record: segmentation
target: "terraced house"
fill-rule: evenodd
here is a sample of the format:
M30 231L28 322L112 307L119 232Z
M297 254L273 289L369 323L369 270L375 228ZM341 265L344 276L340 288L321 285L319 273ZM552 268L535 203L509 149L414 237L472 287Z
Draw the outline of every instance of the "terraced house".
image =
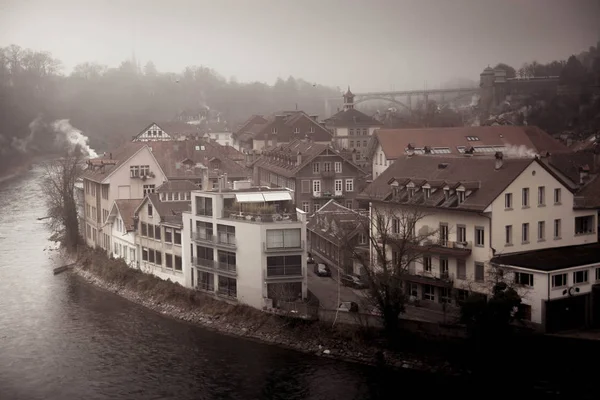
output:
M328 144L322 144L304 140L296 140L286 145L281 145L263 152L262 156L253 163L254 173L254 182L262 186L286 188L293 190L295 203L305 212L312 213L316 211L331 199L335 200L346 207L351 209L357 207L356 196L364 187L366 181L367 173L355 164L349 154L338 151Z
M412 298L430 306L441 303L454 304L474 292L488 294L494 278L492 271L497 269L521 291L529 320L542 329L553 330L574 325L563 322L575 318L582 324L590 320L590 307L578 307L578 317L573 317L573 306L592 303L592 285L598 278L596 270L600 257L589 257L593 252L587 247L597 246L597 211L579 207L573 186L542 158L506 158L499 151L494 157L413 155L400 157L369 186L362 195L372 203L371 218L388 219L387 223L371 223L371 234L381 238L377 227L384 227L391 237L402 234L402 226L398 221L402 214L418 210L422 217L417 220L414 229L420 237L430 231L433 235L420 243L423 256L409 268L406 289ZM563 262L558 255L561 248L569 255L570 262ZM388 257L393 260L395 251L392 245L388 250ZM575 257L580 249L583 257ZM557 259L552 261L551 252Z

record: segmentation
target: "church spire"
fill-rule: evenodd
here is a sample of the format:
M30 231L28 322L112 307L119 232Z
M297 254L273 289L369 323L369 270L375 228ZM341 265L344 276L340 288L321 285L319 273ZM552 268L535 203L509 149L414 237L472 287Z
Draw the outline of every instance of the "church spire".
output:
M344 100L344 110L354 109L354 95L351 91L349 85L347 91L343 96Z

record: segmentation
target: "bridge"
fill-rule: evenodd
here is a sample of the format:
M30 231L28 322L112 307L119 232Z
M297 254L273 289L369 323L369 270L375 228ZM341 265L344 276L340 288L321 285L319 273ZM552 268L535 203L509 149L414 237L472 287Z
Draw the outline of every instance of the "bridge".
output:
M464 103L467 99L470 100L473 95L479 94L481 88L477 87L472 87L468 88L438 89L376 92L354 93L354 105L369 101L378 100L393 103L401 107L410 112L414 110L418 103L422 104L426 104L431 100L435 100L438 105L443 106L447 106L453 104ZM334 105L341 104L341 98L329 98L325 100L326 115L331 115L337 111L333 109Z

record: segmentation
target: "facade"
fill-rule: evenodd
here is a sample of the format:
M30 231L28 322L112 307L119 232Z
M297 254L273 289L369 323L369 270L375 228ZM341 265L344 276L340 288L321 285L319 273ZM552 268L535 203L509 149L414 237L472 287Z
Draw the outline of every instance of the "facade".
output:
M534 126L481 126L474 127L432 128L408 129L380 129L376 131L368 145L367 157L372 163L373 179L377 178L384 171L398 158L409 153L416 154L449 155L447 154L461 155L469 152L475 155L493 155L499 151L508 156L525 156L537 154L546 154L565 153L570 151L567 147L554 139L544 131Z
M314 213L332 198L350 209L358 207L356 198L364 186L367 173L351 161L348 155L335 149L330 145L321 144L304 140L296 140L286 145L281 145L264 152L253 164L255 184L273 187L288 188L294 191L294 199L299 208L308 213Z
M182 250L182 212L190 210L190 201L162 200L158 192L147 195L135 211L136 224L138 225L135 237L136 245L139 252L139 268L143 271L154 275L165 280L170 280L184 285ZM165 197L173 199L173 194L180 191L171 192L165 189L161 193L172 195Z
M125 145L113 152L100 158L88 160L87 168L82 175L84 190L85 241L88 246L104 248L107 252L112 250L110 241L111 231L104 228L115 199L141 199L168 179L148 146L141 142L126 143Z
M326 126L333 134L333 140L334 147L341 149L356 150L358 154L358 158L357 163L364 169L370 169L371 165L367 158L368 141L376 129L380 128L383 124L377 120L355 109L354 104L354 96L348 87L348 91L343 95L344 101L343 109L324 121Z
M330 200L314 214L307 225L307 232L310 252L331 266L347 274L358 276L363 276L362 265L356 262L349 248L353 248L356 251L363 251L368 260L369 246L368 236L369 228L368 215L364 212L360 212L344 207L333 200Z
M118 199L114 201L108 217L107 224L111 224L111 236L110 240L112 244L112 255L116 258L122 258L131 268L139 268L139 251L136 244L136 238L134 218L135 211L140 205L143 199Z
M306 273L306 221L304 216L295 209L291 192L287 190L251 187L247 184L234 184L234 189L227 189L227 182L221 181L219 188L209 191L192 191L192 210L183 214L184 232L183 242L185 286L199 289L233 301L237 301L259 309L269 309L279 307L281 302L292 302L306 299L307 288Z
M185 122L175 121L171 122L152 123L131 139L136 142L154 141L152 142L161 141L185 140L187 138L199 136L200 132L196 126Z
M597 242L597 218L594 212L574 208L574 190L539 158L505 158L498 152L495 158L462 156L439 156L417 155L401 157L372 183L362 195L372 203L371 219L390 219L385 223L373 223L371 235L378 235L376 226L381 226L393 236L401 233L401 218L409 213L419 212L414 231L424 238L421 248L424 257L409 268L406 288L411 297L425 303L456 303L472 292L489 293L493 273L490 261L493 257L537 251L554 247L590 245ZM537 298L528 294L525 289L522 300L529 308L532 323L543 325L546 319ZM389 257L393 260L394 250L389 248Z
M233 146L235 149L235 145L233 137L232 138L233 133L228 131L222 130L212 132L214 131L204 133L203 136L206 139L212 140L219 144L223 146Z
M327 128L318 122L318 116L314 115L309 115L301 111L282 111L267 117L261 116L253 116L234 133L235 143L240 150L251 151L261 151L264 149L278 146L288 144L296 140L305 138L317 143L326 144L330 143L332 139L332 134Z

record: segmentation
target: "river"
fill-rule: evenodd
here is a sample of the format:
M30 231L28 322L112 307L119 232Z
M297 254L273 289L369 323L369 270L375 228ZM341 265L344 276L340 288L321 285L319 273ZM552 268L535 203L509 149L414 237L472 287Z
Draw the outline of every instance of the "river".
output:
M61 263L54 252L46 250L50 245L45 227L36 218L44 215L44 206L38 182L41 175L41 168L37 166L25 174L0 184L0 400L137 399L368 399L393 398L411 393L452 396L460 393L462 399L482 394L479 389L458 378L449 379L412 371L386 372L375 368L318 357L222 335L164 317L95 287L68 273L54 276L51 268ZM539 398L556 398L544 390L534 389L530 390Z

